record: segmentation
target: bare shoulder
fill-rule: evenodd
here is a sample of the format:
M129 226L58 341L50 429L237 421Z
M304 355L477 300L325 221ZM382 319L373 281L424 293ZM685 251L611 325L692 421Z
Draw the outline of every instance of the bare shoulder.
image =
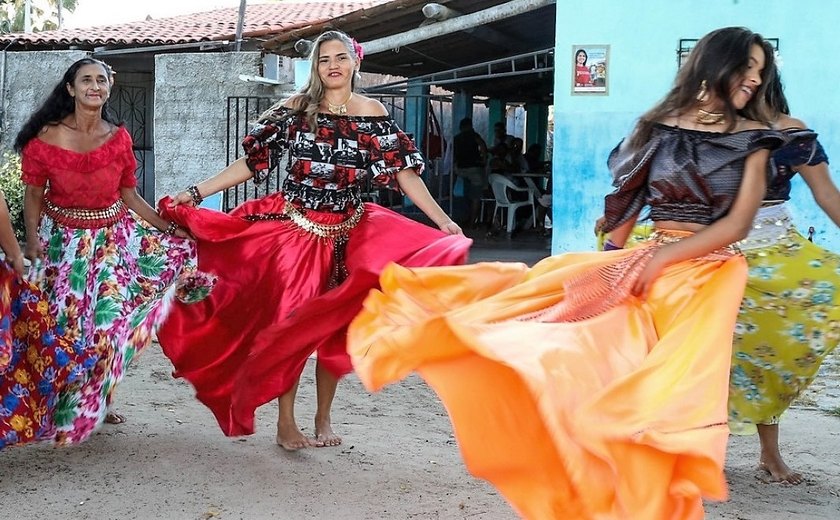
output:
M776 128L781 129L807 129L807 126L802 120L783 114L777 120L775 124Z
M358 113L362 116L388 116L389 114L387 110L381 102L375 99L364 96L359 94L355 94L356 100L358 104Z
M55 145L60 145L64 138L63 125L59 124L47 124L42 127L37 135L38 139L48 144Z
M770 127L763 123L756 121L748 119L742 119L737 122L736 127L733 131L762 130L770 130Z

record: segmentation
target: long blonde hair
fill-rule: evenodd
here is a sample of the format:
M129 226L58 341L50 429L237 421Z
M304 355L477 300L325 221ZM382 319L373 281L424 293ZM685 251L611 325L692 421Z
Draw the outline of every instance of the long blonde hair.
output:
M360 61L354 46L353 40L346 33L336 30L331 30L320 34L313 43L309 54L310 66L310 72L307 82L291 97L287 100L282 100L270 108L261 116L259 120L273 120L271 114L283 105L288 104L294 113L303 115L310 128L314 130L317 128L317 118L321 102L324 98L325 90L318 71L321 45L325 42L336 40L341 42L347 49L349 55L354 62L354 66L358 66ZM358 73L354 73L351 82L351 92L354 91L359 77Z

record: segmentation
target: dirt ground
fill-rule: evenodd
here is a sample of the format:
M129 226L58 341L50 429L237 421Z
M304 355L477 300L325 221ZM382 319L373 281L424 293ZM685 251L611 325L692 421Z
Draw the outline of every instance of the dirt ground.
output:
M129 419L125 424L105 427L87 443L71 449L40 445L0 451L0 517L11 519L221 519L325 519L348 520L381 519L513 519L517 517L493 487L470 476L464 469L446 414L433 392L416 375L375 395L368 394L353 375L341 383L333 419L345 442L343 446L286 453L274 444L275 404L259 409L257 434L243 438L225 438L207 409L194 400L188 384L170 377L171 366L155 344L135 364L117 394L116 408ZM820 382L818 396L792 410L782 425L783 449L810 480L797 487L762 483L758 478L755 437L732 437L727 467L732 499L707 507L708 519L747 520L839 519L840 515L840 417L819 409L821 396L836 397L836 385ZM299 398L298 417L310 433L314 404L313 366L305 371Z

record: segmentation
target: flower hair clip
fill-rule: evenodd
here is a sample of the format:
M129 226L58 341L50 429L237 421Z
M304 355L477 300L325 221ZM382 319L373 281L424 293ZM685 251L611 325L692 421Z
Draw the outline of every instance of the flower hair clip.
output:
M364 52L363 47L359 44L355 38L351 38L352 44L358 60L360 62L363 60L364 56Z

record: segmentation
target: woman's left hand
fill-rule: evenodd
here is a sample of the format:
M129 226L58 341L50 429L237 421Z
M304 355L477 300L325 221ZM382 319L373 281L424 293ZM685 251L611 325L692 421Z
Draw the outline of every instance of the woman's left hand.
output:
M450 235L462 235L464 234L462 230L458 224L451 220L439 226L440 230Z
M174 236L178 236L177 237L191 240L195 240L195 238L188 230L184 228L178 227L174 232Z

